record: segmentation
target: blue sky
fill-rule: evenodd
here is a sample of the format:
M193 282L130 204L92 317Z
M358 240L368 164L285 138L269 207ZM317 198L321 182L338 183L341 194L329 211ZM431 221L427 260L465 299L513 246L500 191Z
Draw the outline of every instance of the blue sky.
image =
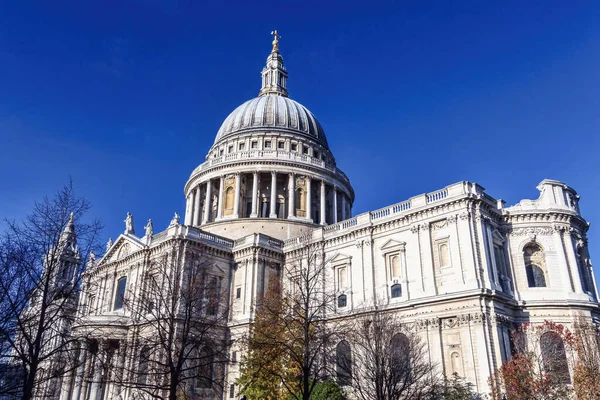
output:
M600 218L598 172L600 113L600 2L446 1L378 2L245 2L179 1L0 2L0 217L19 218L29 211L35 200L54 191L72 177L78 192L93 202L95 214L105 223L105 239L122 233L125 214L132 211L139 233L148 217L154 220L155 231L166 227L174 211L184 213L183 187L191 171L202 162L223 119L238 105L259 93L261 69L270 50L270 31L277 28L282 36L280 48L290 76L288 86L291 97L307 106L321 121L339 166L349 176L357 194L353 213L376 209L465 179L484 185L490 195L513 204L524 198L537 198L536 185L544 178L563 180L580 192L582 214L593 223L589 232L592 258L600 256Z

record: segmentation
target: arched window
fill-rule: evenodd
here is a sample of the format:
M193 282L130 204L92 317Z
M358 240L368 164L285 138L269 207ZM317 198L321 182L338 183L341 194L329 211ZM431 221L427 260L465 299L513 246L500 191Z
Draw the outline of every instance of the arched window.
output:
M211 347L206 346L201 349L198 354L198 374L197 387L207 389L211 388L214 380L214 372L215 356L214 352Z
M446 267L450 265L449 252L448 244L446 243L442 243L439 247L439 253L440 267Z
M528 283L528 287L547 287L545 256L543 251L540 246L534 243L531 243L523 248L523 253Z
M402 288L400 284L393 284L391 288L391 297L393 298L397 298L402 296Z
M461 376L463 375L462 370L462 363L460 355L458 352L452 352L451 357L451 366L453 375L455 373Z
M223 215L232 215L234 206L235 191L233 187L228 187L225 192L225 195L223 211Z
M411 353L410 342L407 336L401 333L398 333L391 338L390 345L390 370L394 381L399 382L405 382L409 381L411 374L410 355Z
M401 274L400 263L400 257L397 255L395 255L390 257L391 275L393 279L395 278L399 278Z
M546 282L544 273L541 267L534 265L527 265L526 270L527 278L529 287L546 287Z
M338 290L344 290L347 286L347 272L346 267L340 267L342 268L338 268Z
M117 284L117 288L115 296L114 307L113 309L116 310L122 309L123 306L126 286L127 277L122 277L118 280Z
M347 297L345 294L341 294L343 295L338 296L338 308L341 308L346 307L347 303Z
M347 386L352 384L352 357L350 345L347 341L343 340L344 341L339 342L336 348L336 365L337 381L340 386Z
M147 381L148 372L149 368L150 354L150 346L144 346L140 352L138 368L138 373L137 380L138 384L145 385Z
M559 335L553 332L546 332L541 336L540 343L544 370L555 383L570 384L571 382L566 354L564 344Z

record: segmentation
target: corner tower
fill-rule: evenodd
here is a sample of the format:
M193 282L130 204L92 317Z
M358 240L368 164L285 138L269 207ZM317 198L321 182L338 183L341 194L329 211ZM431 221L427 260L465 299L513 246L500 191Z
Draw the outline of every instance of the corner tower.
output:
M284 239L306 233L316 226L335 223L350 217L355 194L347 176L338 168L328 145L324 130L313 114L304 106L289 98L287 87L287 74L279 48L279 34L274 30L271 51L262 72L262 86L258 96L240 105L225 119L204 162L193 171L185 186L186 206L185 224L235 239L257 232Z

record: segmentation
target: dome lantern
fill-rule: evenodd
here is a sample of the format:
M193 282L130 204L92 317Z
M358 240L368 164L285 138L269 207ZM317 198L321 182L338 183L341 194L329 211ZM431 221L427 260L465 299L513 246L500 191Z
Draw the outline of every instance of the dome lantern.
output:
M258 96L263 96L269 94L288 97L287 87L287 79L288 75L283 63L283 59L278 49L280 37L277 30L271 32L274 38L272 43L273 47L271 52L267 59L266 64L262 71L262 86Z

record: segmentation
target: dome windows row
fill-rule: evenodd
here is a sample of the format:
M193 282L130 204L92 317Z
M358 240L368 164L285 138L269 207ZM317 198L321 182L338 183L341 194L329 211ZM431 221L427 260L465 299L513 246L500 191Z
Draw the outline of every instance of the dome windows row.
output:
M277 135L272 137L256 136L238 137L234 140L226 142L214 148L209 154L209 158L216 158L221 157L238 152L255 151L273 151L293 153L304 155L317 159L322 160L326 163L335 165L335 161L328 151L321 146L312 142L305 142L296 138L288 138Z

